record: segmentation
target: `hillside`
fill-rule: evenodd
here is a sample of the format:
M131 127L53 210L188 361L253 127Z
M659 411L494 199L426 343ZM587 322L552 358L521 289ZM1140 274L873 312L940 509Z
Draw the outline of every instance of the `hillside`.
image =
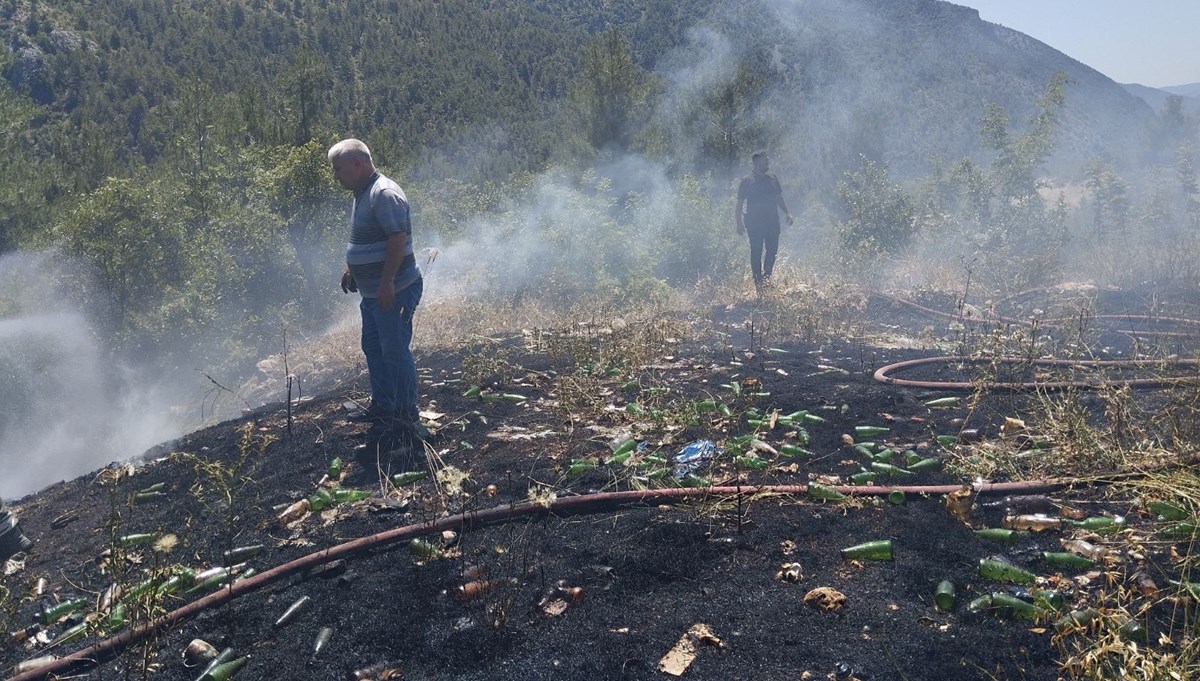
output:
M754 84L741 90L756 127L744 132L746 145L772 143L806 179L825 185L862 152L888 161L903 174L924 173L932 156L952 159L981 154L979 129L985 103L997 102L1019 123L1032 113L1035 99L1054 73L1066 73L1070 83L1055 167L1071 170L1094 156L1129 162L1152 111L1101 74L1026 36L980 20L976 11L936 0L646 3L452 2L371 0L350 6L320 2L168 2L150 0L128 5L8 0L0 14L8 84L39 107L28 129L39 132L38 154L77 161L61 168L84 187L108 174L125 175L141 163L155 165L170 148L197 96L212 92L205 114L214 122L214 142L299 143L322 131L351 131L368 140L388 163L434 164L432 171L495 179L515 170L538 169L563 147L564 103L581 70L582 46L608 27L626 37L638 65L662 78L666 88L656 106L659 124L669 128L664 155L703 164L693 126L681 125L700 107L692 90L727 85L738 62L748 68Z
M1172 98L1178 98L1181 105L1181 110L1194 114L1200 111L1200 96L1191 96L1177 92L1173 92L1171 88L1153 88L1137 84L1124 84L1123 86L1127 91L1143 100L1158 112L1166 110Z
M4 346L3 365L14 367L0 422L40 424L0 446L4 458L108 461L137 453L148 430L106 427L120 414L211 417L211 395L230 396L263 357L328 331L348 306L337 286L349 198L332 185L324 152L334 140L351 133L369 142L381 167L410 190L422 258L433 267L427 304L448 299L521 320L531 307L546 315L746 289L744 248L729 225L729 184L753 148L768 147L798 221L784 236L784 268L796 281L887 276L1019 287L1052 282L1067 268L1126 281L1193 281L1191 224L1200 224L1193 159L1180 152L1195 135L1194 119L1166 117L1092 70L1021 34L979 20L977 12L936 0L752 2L518 2L259 1L94 3L3 0L0 17L0 309L18 341ZM1046 172L1087 187L1083 199L1054 208L1035 197ZM1143 162L1158 176L1138 177Z
M900 177L927 174L932 156L952 162L963 157L986 158L980 133L987 104L1002 106L1015 126L1023 127L1046 85L1057 72L1068 78L1060 133L1051 163L1054 170L1069 173L1093 157L1103 157L1120 166L1128 166L1141 156L1145 129L1153 117L1151 109L1104 75L1019 32L982 21L975 10L928 0L829 2L812 0L781 5L753 22L751 12L726 13L721 34L731 39L734 51L772 65L780 74L779 89L766 98L772 118L783 127L781 146L800 158L792 160L813 183L826 187L829 175L856 165L859 152L888 162ZM735 36L756 35L757 41L739 41Z
M1200 98L1200 83L1190 83L1181 85L1165 87L1161 89L1172 94L1195 98Z
M23 637L0 651L2 668L53 654L57 678L191 680L201 673L181 655L194 638L247 659L238 679L663 679L680 664L691 679L838 679L885 680L1116 678L1121 670L1157 671L1187 679L1196 668L1195 586L1169 581L1194 579L1195 496L1195 365L961 364L951 358L892 376L932 382L929 387L886 385L871 376L890 363L929 357L965 342L974 351L998 350L996 329L1016 337L1028 325L1001 320L1041 315L1042 351L1067 360L1082 347L1106 348L1100 357L1121 362L1144 352L1194 354L1200 322L1195 298L1148 290L1061 290L1014 296L964 327L953 296L927 292L917 300L872 296L822 306L795 289L747 302L565 324L537 335L513 335L419 358L426 416L440 435L411 475L396 481L403 460L375 450L363 424L348 421L344 400L364 388L362 379L289 404L274 404L155 449L139 468L116 466L55 485L14 505L34 549L7 567L0 596L0 626ZM676 453L703 439L718 447L678 476ZM190 574L232 566L237 581L190 588ZM998 369L1010 380L1040 381L1045 391L989 390ZM842 549L886 540L887 552L863 558ZM1052 377L1098 388L1053 392ZM1136 391L1115 388L1128 379L1159 380ZM1101 313L1092 324L1076 325L1087 309ZM1008 529L1017 516L1038 531ZM1193 382L1167 389L1170 374ZM313 648L325 627L331 634L319 652ZM695 644L671 657L681 638ZM45 678L34 669L12 678Z

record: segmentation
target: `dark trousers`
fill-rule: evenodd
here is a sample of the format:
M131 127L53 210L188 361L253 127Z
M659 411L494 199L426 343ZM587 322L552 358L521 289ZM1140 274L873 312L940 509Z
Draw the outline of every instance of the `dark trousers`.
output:
M771 277L778 249L780 230L780 225L778 223L771 225L761 225L745 224L750 243L751 268L755 283L761 284L764 278Z

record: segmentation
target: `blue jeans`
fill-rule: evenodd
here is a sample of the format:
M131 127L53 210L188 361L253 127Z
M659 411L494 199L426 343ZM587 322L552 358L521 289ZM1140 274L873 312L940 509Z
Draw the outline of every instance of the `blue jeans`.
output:
M418 423L416 368L410 348L413 314L423 295L423 280L419 280L396 293L395 302L391 310L381 310L375 298L363 298L360 304L362 323L361 347L365 355L370 381L372 408L386 414L391 414L407 423Z

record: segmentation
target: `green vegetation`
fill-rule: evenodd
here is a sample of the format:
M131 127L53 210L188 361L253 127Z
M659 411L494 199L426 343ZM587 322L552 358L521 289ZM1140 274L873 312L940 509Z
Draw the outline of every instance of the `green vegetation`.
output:
M330 181L323 150L351 133L370 144L381 167L404 183L415 205L420 245L459 246L454 284L490 303L568 306L586 296L612 304L664 300L699 285L726 291L742 277L743 245L732 236L729 184L754 148L769 147L800 224L784 235L784 251L823 275L845 262L874 275L880 262L910 261L1016 285L1049 281L1079 263L1118 278L1143 265L1163 281L1195 281L1192 255L1200 245L1200 201L1196 193L1197 122L1176 102L1157 115L1128 101L1109 105L1116 88L1050 53L1003 48L1011 65L972 44L1002 48L968 9L920 2L864 2L862 11L897 29L879 32L849 18L840 3L807 3L802 14L754 3L729 13L721 2L464 2L371 0L349 6L317 0L107 4L0 0L0 223L0 252L58 247L60 290L95 314L107 348L162 366L237 375L280 345L283 327L304 335L322 329L341 298L336 286L348 197ZM937 54L896 61L898 45L925 44ZM1145 148L1133 153L1125 139L1144 138Z

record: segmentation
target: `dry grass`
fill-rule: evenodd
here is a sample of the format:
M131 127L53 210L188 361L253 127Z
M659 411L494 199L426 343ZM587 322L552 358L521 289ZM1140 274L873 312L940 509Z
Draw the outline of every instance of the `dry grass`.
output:
M1174 232L1145 235L1125 235L1110 242L1081 249L1068 255L1065 266L1068 273L1077 272L1079 276L1098 283L1125 287L1140 286L1149 281L1161 286L1195 286L1200 280L1200 235L1183 229Z
M1074 391L1036 396L1026 422L1027 430L969 446L958 445L946 469L975 477L1025 479L1060 476L1107 483L1101 489L1109 500L1121 506L1145 509L1150 501L1173 503L1193 519L1200 508L1200 476L1190 465L1178 465L1200 455L1200 445L1194 437L1185 438L1176 426L1191 434L1197 405L1196 390L1174 390L1165 406L1147 407L1143 398L1124 388L1112 388L1093 393ZM1200 621L1195 598L1164 582L1173 578L1191 582L1198 566L1196 536L1189 542L1162 533L1174 524L1156 520L1145 510L1140 521L1128 530L1109 536L1102 542L1122 557L1118 566L1101 573L1103 581L1094 586L1075 590L1073 609L1093 608L1101 614L1090 626L1060 631L1053 639L1060 650L1065 679L1191 679L1200 673ZM1153 639L1131 635L1127 623L1152 621ZM1024 449L1021 444L1030 440L1053 441L1053 449ZM1133 576L1134 569L1150 577L1157 586L1143 588Z
M468 384L499 387L527 380L550 386L552 400L565 421L661 431L684 423L705 426L689 408L697 396L678 396L651 368L686 338L697 338L720 353L863 334L868 290L879 282L855 273L818 277L797 264L779 266L774 288L757 297L746 279L741 286L706 282L664 304L622 308L601 299L578 301L568 308L549 307L528 298L518 304L429 298L418 311L414 349L417 355L467 348L461 369ZM1030 396L977 394L970 399L975 418L998 425L1007 417L1023 418L1025 429L973 445L956 447L945 466L949 472L973 477L1022 479L1067 476L1105 481L1108 498L1136 507L1148 500L1170 501L1196 512L1200 478L1191 470L1164 467L1200 452L1200 388L1176 389L1149 405L1142 394L1112 387L1101 391L1068 391ZM1127 587L1128 576L1113 570L1111 581L1074 603L1099 609L1103 616L1090 628L1054 637L1062 652L1064 676L1072 678L1184 679L1196 677L1200 649L1195 604L1175 599L1170 588L1152 597ZM1077 320L1050 333L1036 326L983 327L961 336L958 351L965 357L1092 356L1094 289L1084 287L1053 309L1040 310L1040 316L1072 317ZM350 315L324 335L290 349L292 370L351 376L363 371L356 315ZM997 307L1019 307L1024 290L964 284L971 276L962 263L888 263L884 281L940 283L958 299L966 292ZM1173 608L1166 640L1139 642L1122 635L1121 624L1165 607ZM1127 554L1150 555L1170 542L1154 534L1154 523L1138 523L1139 535L1128 531L1113 539ZM444 507L462 506L462 485L470 485L468 471L451 471L431 452ZM736 348L723 329L722 306L748 313L753 348ZM1189 545L1171 552L1168 564L1147 566L1161 575L1191 575L1198 564ZM528 354L548 356L568 371L534 377L521 363ZM610 408L624 383L632 386L624 395L656 415L635 417ZM717 524L727 523L734 509L717 504L695 512ZM550 497L566 475L531 489L531 498ZM1012 368L986 364L975 378L994 381ZM633 485L631 475L646 474L646 466L632 465L613 473ZM563 462L570 460L566 444L551 455ZM1053 449L1029 448L1030 442L1053 442ZM1138 477L1112 477L1121 471Z

